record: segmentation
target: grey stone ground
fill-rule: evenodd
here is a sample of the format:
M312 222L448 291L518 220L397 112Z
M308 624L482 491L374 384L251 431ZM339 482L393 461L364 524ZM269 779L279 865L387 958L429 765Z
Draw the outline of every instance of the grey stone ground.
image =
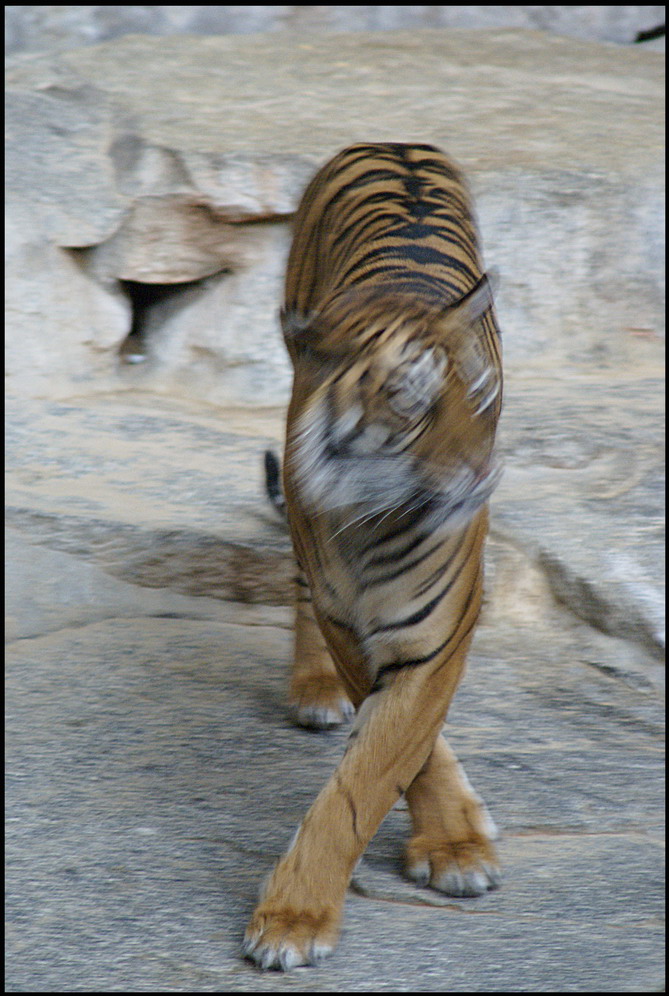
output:
M528 32L422 32L292 39L131 38L65 54L18 58L8 77L7 527L7 991L656 991L663 985L663 381L661 344L664 157L661 56ZM346 732L317 735L291 728L284 708L290 637L288 540L262 498L261 451L279 442L289 372L275 320L290 214L313 167L347 141L391 138L434 141L460 158L475 189L487 261L500 269L499 314L505 337L506 395L500 442L507 469L493 500L486 604L465 680L449 717L449 737L499 825L505 880L500 891L471 901L451 900L404 883L400 873L407 812L389 814L351 886L340 948L321 968L265 976L239 957L240 940L260 882L342 752ZM133 319L126 281L171 289L144 314L145 363L128 367L118 360Z
M13 651L9 686L11 783L7 987L9 991L571 991L644 992L661 988L663 975L658 710L653 697L570 662L559 671L525 652L512 666L478 652L452 718L452 739L501 826L505 884L489 897L432 907L396 879L407 814L393 811L370 849L368 895L350 892L341 944L335 956L321 967L283 976L261 974L238 957L241 934L259 883L343 748L340 734L316 738L288 726L283 707L283 680L289 633L267 611L254 610L241 626L238 611L221 606L211 619L124 616L23 641Z
M263 975L239 958L239 944L259 883L341 754L345 733L318 735L294 729L285 715L285 683L290 658L289 563L283 527L273 523L260 490L260 452L280 434L279 412L241 413L168 403L136 395L67 403L9 405L7 991L654 991L663 985L662 713L659 665L642 624L636 638L606 635L555 601L548 576L523 546L523 531L513 526L513 481L500 489L490 546L490 598L465 680L449 718L450 738L503 833L500 848L506 877L500 891L472 901L444 899L401 880L402 842L408 832L406 811L392 811L371 846L346 901L345 927L336 956L315 970ZM644 616L629 592L629 616ZM525 548L534 542L531 509Z

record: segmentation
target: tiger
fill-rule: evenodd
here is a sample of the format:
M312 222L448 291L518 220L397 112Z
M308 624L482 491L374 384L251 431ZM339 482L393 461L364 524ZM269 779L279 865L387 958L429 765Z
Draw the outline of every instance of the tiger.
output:
M413 881L453 896L479 896L501 884L495 825L442 733L450 701L460 681L481 606L484 544L488 527L488 502L501 473L494 442L502 403L501 337L494 311L492 276L484 274L469 187L455 162L430 144L387 143L353 144L326 163L309 183L296 211L280 323L294 374L287 416L281 486L271 458L267 465L274 495L283 501L297 564L293 669L289 693L295 720L303 726L329 728L355 716L341 762L318 795L265 884L244 936L243 953L263 969L285 969L317 963L333 951L339 939L345 895L354 869L387 812L404 796L412 830L406 849L406 873Z

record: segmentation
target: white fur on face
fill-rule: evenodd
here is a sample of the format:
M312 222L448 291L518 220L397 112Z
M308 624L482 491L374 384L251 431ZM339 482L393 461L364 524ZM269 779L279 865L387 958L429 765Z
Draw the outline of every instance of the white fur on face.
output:
M497 463L491 462L483 474L478 473L464 462L454 467L440 480L425 467L421 468L407 449L400 453L406 437L379 421L364 426L360 424L364 414L362 404L354 405L340 416L332 415L325 398L321 397L302 414L294 429L290 466L302 504L311 511L317 513L351 510L353 519L365 518L404 506L417 507L424 501L436 499L435 520L459 527L490 497L502 470Z
M353 506L367 506L370 515L397 506L410 497L416 485L412 458L383 451L391 433L390 428L380 423L373 423L357 431L363 413L362 405L355 406L339 417L330 417L325 399L321 399L301 416L295 428L292 469L300 496L305 505L316 511L332 511Z

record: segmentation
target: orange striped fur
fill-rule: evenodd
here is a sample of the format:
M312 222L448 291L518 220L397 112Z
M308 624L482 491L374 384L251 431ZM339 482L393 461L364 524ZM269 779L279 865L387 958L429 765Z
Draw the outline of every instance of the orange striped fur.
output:
M297 561L295 651L290 697L297 723L326 728L356 714L344 757L302 821L291 846L271 874L246 932L244 952L263 967L288 968L317 961L336 945L345 893L354 867L389 809L404 794L410 810L413 831L407 846L407 874L418 882L456 896L479 895L499 883L493 824L440 731L461 675L480 609L488 499L499 476L493 444L501 403L500 339L494 315L490 285L482 270L469 194L458 168L444 155L428 145L376 144L347 148L322 168L306 190L296 216L282 316L285 341L294 366L293 392L288 412L283 478L287 515Z

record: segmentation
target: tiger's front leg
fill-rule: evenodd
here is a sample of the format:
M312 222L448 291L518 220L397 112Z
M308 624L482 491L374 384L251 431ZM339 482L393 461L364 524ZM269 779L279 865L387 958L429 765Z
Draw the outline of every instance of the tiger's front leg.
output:
M438 676L438 695L428 666L402 669L391 677L387 686L369 696L361 707L346 752L335 773L318 796L301 825L289 850L280 860L269 879L245 934L244 953L264 968L288 969L298 965L314 963L334 949L339 933L344 898L353 868L389 810L421 771L431 753L462 670L464 658L451 660Z

